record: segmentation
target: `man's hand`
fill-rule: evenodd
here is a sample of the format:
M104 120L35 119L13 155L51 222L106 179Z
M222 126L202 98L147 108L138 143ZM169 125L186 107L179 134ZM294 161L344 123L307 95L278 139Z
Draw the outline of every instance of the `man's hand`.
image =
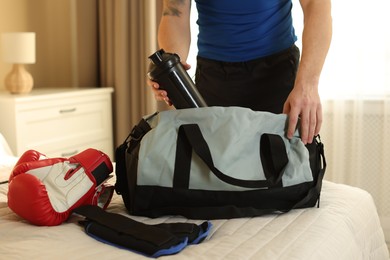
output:
M152 87L152 90L156 100L159 101L165 101L167 105L171 106L172 104L171 100L170 100L166 91L162 89L160 89L160 87L158 83L149 79L148 78L147 83L148 85ZM184 69L189 70L191 67L188 63L184 62L182 62L182 64L184 67Z
M301 128L300 129L300 134L303 144L311 143L315 135L319 134L320 129L322 124L322 108L320 98L316 87L310 86L306 89L297 85L296 85L288 97L284 105L283 113L288 114L288 125L287 136L289 139L292 138L294 132L297 127ZM298 121L300 125L298 127Z
M287 138L291 138L299 122L300 134L302 141L306 144L312 142L314 136L318 134L320 130L322 122L322 110L320 98L318 92L318 85L321 72L330 44L332 32L331 1L327 0L315 1L317 0L300 0L304 16L304 27L302 35L302 54L296 77L295 84L293 89L285 102L283 112L288 114L289 118L287 134Z

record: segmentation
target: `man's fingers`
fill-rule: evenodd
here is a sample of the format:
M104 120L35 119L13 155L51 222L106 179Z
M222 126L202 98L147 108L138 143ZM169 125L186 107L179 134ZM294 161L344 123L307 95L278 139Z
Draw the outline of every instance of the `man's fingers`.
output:
M317 115L316 111L310 111L310 116L309 120L310 120L308 124L308 133L305 144L308 143L312 143L315 133L317 122Z
M299 116L299 111L292 109L289 113L288 119L288 123L287 138L291 139L292 138L295 131L297 127Z
M310 111L304 110L301 115L300 122L300 134L302 142L305 144L307 143L308 138L310 131L310 119L311 121L310 115Z
M172 104L170 100L167 95L167 93L166 91L159 88L159 84L153 81L149 80L148 81L148 85L152 86L152 90L154 94L156 100L159 101L163 101L169 105L173 105Z
M153 88L152 90L154 94L156 100L159 101L165 101L167 98L168 100L167 93L165 90L155 89Z
M321 105L317 108L316 113L316 117L317 119L316 124L314 136L315 134L315 136L319 134L322 124L323 120L322 115L322 109Z
M314 96L310 96L304 95L299 93L299 88L296 92L294 88L290 95L287 99L284 105L283 109L283 113L288 114L288 123L287 136L290 140L292 138L297 127L298 127L301 139L304 144L311 143L315 135L319 134L321 128L322 122L322 112L321 103L319 99L318 95Z
M302 127L302 132L303 132L301 137L303 142L306 144L308 143L312 143L313 140L316 135L318 135L321 128L322 122L322 113L321 106L314 110L310 110L310 115L308 116L308 120L305 120L307 125L303 126ZM305 134L303 133L307 133L307 137Z

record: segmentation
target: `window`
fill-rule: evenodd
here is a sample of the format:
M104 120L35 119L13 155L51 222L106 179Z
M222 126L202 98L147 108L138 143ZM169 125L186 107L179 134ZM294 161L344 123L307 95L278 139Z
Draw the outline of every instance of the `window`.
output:
M332 1L333 33L331 47L321 75L320 88L321 96L329 98L337 98L363 96L381 96L390 95L390 16L387 11L390 10L390 0L374 0L370 1L356 0L343 0L341 1ZM196 42L198 29L196 24L197 14L195 4L193 4L191 16L191 31L192 38L189 58L187 62L193 66L189 72L193 77L196 65ZM296 33L298 37L297 45L301 48L301 36L303 25L303 17L299 2L298 0L293 0L293 16Z

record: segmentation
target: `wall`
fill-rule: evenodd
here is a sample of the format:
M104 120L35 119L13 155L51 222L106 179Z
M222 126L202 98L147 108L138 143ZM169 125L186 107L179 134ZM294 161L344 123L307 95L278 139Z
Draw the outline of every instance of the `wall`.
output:
M97 12L96 1L92 0L85 0L81 1L73 0L0 0L0 33L4 32L23 31L31 31L36 32L36 63L31 65L26 66L33 76L34 80L34 88L63 87L94 86L98 85L98 62L97 55L98 51L97 38ZM0 55L0 89L4 89L4 78L10 69L12 65L3 63Z
M27 18L26 13L27 13L26 8L26 4L27 0L0 0L0 33L4 32L15 31L24 31L26 27L27 21L26 23ZM6 73L10 70L11 66L2 62L1 51L0 54L0 89L4 89L4 80Z

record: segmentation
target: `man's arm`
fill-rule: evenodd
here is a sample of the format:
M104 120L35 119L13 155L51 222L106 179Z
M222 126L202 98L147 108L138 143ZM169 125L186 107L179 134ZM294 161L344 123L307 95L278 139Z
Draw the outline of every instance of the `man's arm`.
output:
M191 67L186 62L189 51L191 38L190 29L190 16L191 0L163 0L163 10L158 32L158 39L159 47L170 53L175 53L179 55L184 68L188 69ZM153 93L157 101L165 101L168 105L172 105L167 95L166 91L159 88L159 84L148 79L148 85L152 86Z
M190 16L191 0L163 0L163 11L162 16L159 27L158 36L158 40L160 48L163 48L166 52L177 53L180 57L184 63L187 59L189 51L191 38L190 31Z
M323 65L330 45L332 32L331 4L330 0L300 0L304 16L304 27L302 37L302 53L300 62L294 87L285 103L283 112L289 115L289 121L287 135L290 139L296 128L298 121L298 117L300 117L300 132L302 141L306 144L311 142L314 135L318 134L320 130L322 122L322 112L321 103L318 91L319 80Z

